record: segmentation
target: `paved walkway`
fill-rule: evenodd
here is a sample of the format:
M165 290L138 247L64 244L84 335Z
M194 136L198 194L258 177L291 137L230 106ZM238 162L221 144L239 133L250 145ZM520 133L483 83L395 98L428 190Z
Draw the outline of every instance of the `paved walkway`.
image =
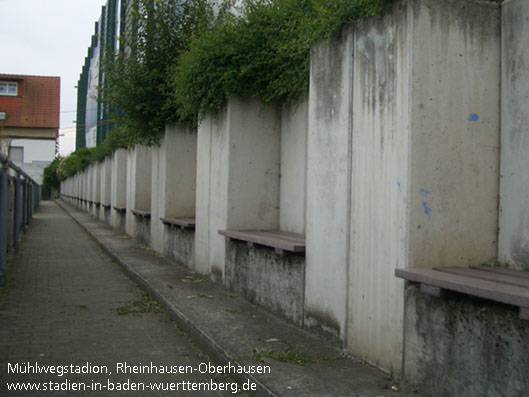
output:
M7 382L44 382L39 387L60 388L67 382L85 382L88 387L86 392L61 393L65 395L116 395L112 388L119 389L117 382L185 382L210 382L211 377L216 382L233 382L227 378L197 374L116 374L116 363L135 365L153 363L158 366L189 365L196 368L202 363L211 361L175 324L166 314L160 313L161 307L146 295L124 274L122 270L78 224L54 202L44 201L40 206L25 236L18 254L10 264L7 285L0 290L0 395L55 395L59 392L15 392L7 390ZM33 372L37 362L41 370L46 366L68 366L56 369L83 370L82 366L90 362L91 372L97 372L96 366L107 365L109 374L71 374L65 375L8 373L8 362L13 367L18 363L18 372ZM148 389L134 394L129 390L118 395L170 395L166 392L153 392ZM102 384L101 392L90 392L90 388L97 382ZM191 395L223 395L196 391ZM71 367L71 363L82 367Z
M217 364L225 365L240 388L249 385L257 389L242 395L301 396L392 396L410 395L410 389L362 362L344 356L342 350L248 302L224 289L221 284L214 283L156 255L148 248L66 203L58 202L71 216L51 202L43 202L32 223L11 270L7 286L0 290L0 361L1 375L0 395L4 395L6 381L49 380L50 375L7 374L7 363L38 363L42 365L86 364L107 365L114 374L69 376L70 380L95 381L100 383L133 381L212 382L225 385L232 381L225 376L206 374L160 375L116 375L116 363L124 362L162 365L188 365L196 369L210 360L202 351L206 351ZM161 304L172 320L161 313L154 313L159 306L145 295L123 274L121 269ZM233 374L233 369L254 369L252 374ZM142 307L148 312L137 316L130 314ZM177 326L186 332L198 345L192 344ZM157 395L178 395L182 393L161 392ZM115 395L106 389L98 395ZM145 390L135 395L149 395ZM192 395L201 395L205 393L196 391ZM96 395L87 392L76 395Z

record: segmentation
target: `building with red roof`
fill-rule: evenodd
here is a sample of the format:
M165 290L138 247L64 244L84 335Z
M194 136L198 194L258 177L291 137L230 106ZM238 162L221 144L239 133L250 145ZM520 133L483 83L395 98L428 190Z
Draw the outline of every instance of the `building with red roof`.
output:
M39 182L41 180L42 170L46 164L52 161L56 153L56 144L60 123L60 77L36 76L5 74L0 74L0 150L11 157L13 161L17 163Z

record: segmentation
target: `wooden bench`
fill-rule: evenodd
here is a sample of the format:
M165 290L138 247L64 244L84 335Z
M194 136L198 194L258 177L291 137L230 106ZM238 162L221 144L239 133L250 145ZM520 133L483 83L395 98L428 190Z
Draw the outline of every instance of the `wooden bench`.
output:
M410 282L419 283L422 292L438 297L447 296L446 291L452 291L519 307L519 319L529 320L529 272L518 270L498 267L478 266L472 266L468 268L458 267L444 267L429 269L395 269L395 275Z
M133 215L144 218L149 219L150 219L151 215L152 214L148 211L145 211L133 209L131 211Z
M306 243L305 236L301 234L290 233L281 231L253 230L236 231L228 230L219 230L218 233L232 239L242 241L246 241L250 247L256 244L274 248L277 253L282 255L285 251L295 253L304 253L306 248Z
M178 217L174 218L162 217L159 219L165 224L171 226L178 226L183 229L185 228L190 229L195 229L196 222L194 217Z

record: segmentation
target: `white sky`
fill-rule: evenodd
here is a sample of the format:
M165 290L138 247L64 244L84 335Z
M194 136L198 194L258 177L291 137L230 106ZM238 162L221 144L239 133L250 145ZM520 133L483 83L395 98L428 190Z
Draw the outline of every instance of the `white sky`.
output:
M65 134L60 139L60 154L66 154L75 149L75 130L71 127L76 117L77 92L76 87L97 21L101 14L101 7L107 0L0 0L0 13L1 17L0 28L0 73L30 75L61 76L61 134Z

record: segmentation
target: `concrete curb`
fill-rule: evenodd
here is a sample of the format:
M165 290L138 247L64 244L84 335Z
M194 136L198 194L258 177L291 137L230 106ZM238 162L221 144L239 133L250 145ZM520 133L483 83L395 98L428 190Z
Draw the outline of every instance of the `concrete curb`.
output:
M154 288L151 283L137 272L109 246L95 235L86 225L79 220L73 212L60 200L56 200L57 204L78 224L95 240L110 257L120 264L128 276L145 290L159 303L167 310L169 314L184 331L204 350L220 365L225 365L230 362L236 365L242 365L224 349L209 335L197 326L183 313L173 304ZM258 388L256 396L278 396L274 393L259 380L250 375L242 376L238 376L238 374L230 374L239 384L249 380L256 384Z
M166 309L179 327L184 331L219 365L231 365L237 368L264 365L269 368L269 372L237 373L233 371L226 374L241 385L248 381L255 385L256 390L249 391L250 395L269 396L408 396L406 385L401 386L394 380L369 365L365 361L344 355L340 347L329 343L307 330L296 326L232 293L219 283L199 280L201 276L154 253L149 248L66 202L57 201L58 205L97 242L100 247L121 266L127 276L145 290Z

